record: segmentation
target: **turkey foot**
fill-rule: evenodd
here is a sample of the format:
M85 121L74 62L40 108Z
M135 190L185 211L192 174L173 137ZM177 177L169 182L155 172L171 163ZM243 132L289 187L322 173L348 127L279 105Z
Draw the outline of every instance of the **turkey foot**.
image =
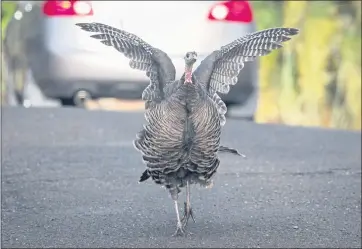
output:
M176 198L175 198L174 202L175 208L177 219L177 228L174 234L172 235L173 237L178 236L183 236L187 234L187 233L180 219L179 211L178 206L178 202Z
M189 219L191 217L195 223L195 221L193 216L192 207L191 209L190 192L190 184L188 180L186 183L186 202L184 204L184 215L182 219L183 228L184 227L186 227Z
M182 223L180 222L177 223L177 228L174 234L172 235L173 237L178 236L185 236L186 234L186 232L184 228L183 227Z

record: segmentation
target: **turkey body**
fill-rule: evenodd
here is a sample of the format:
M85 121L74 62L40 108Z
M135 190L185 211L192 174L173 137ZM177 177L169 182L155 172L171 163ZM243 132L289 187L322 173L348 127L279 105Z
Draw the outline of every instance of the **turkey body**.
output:
M184 84L182 80L170 85L171 90L167 99L149 107L145 114L148 124L145 125L143 130L138 134L134 144L137 149L142 152L144 161L147 165L147 169L143 174L140 181L143 181L151 177L155 183L163 185L170 190L171 195L176 195L180 192L180 188L184 187L187 181L205 186L209 185L212 177L215 173L219 165L220 161L217 154L220 144L221 124L218 115L218 111L215 104L193 77L193 84Z
M209 54L192 73L192 66L197 56L196 52L187 52L185 56L185 70L181 79L175 80L176 70L169 56L161 50L152 46L135 35L101 23L76 23L85 31L98 33L90 36L106 45L113 47L130 59L129 65L133 68L144 71L151 81L142 94L142 98L145 102L145 118L147 122L133 141L135 148L141 152L146 168L140 178L140 183L150 178L157 184L164 186L168 189L174 202L177 220L177 229L174 235L185 234L185 230L189 217L193 217L190 198L190 185L195 183L207 186L212 185L212 179L220 164L218 153L222 152L242 156L237 150L220 145L221 130L225 122L225 115L227 108L216 92L227 94L231 86L237 84L237 77L244 66L244 62L251 61L257 57L269 54L271 51L282 47L282 43L289 40L291 36L298 34L299 30L294 28L272 28L249 34L234 41ZM183 218L180 219L178 204L178 195L182 187L186 187L186 199Z

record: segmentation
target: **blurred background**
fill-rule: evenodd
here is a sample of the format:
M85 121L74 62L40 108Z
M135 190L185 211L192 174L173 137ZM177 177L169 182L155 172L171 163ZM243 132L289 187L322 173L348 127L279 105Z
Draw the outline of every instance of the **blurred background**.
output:
M282 26L300 28L300 34L285 44L283 48L246 65L239 77L239 82L227 96L222 96L230 111L228 115L262 123L275 123L291 125L313 126L357 130L361 130L361 1L223 1L159 2L53 1L1 1L2 49L1 105L20 106L27 108L47 106L57 108L63 107L131 111L142 110L143 104L140 100L141 92L147 84L147 78L140 72L130 69L127 60L115 50L100 43L75 26L76 22L97 21L117 27L138 35L152 45L161 49L170 55L178 71L182 70L182 56L189 50L197 51L201 59L216 49L247 33L263 29ZM194 38L181 43L188 31Z

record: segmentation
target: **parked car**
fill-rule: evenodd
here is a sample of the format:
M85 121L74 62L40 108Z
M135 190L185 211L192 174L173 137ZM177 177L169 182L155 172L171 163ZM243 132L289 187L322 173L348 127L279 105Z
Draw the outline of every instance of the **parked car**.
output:
M13 46L20 42L22 49L14 49L21 53L28 70L31 72L36 83L47 97L58 99L65 105L76 105L80 103L80 99L86 96L94 98L107 97L125 98L132 99L141 97L141 93L148 83L148 79L143 72L131 69L127 58L113 48L104 45L97 40L90 38L90 34L81 30L75 23L82 22L100 22L134 33L152 45L165 51L171 58L178 72L176 77L180 77L183 70L183 56L188 50L196 51L198 55L197 67L202 59L215 50L239 37L256 30L252 7L249 1L84 1L76 1L21 1L19 9L22 13L21 19L14 19L12 25L21 27L10 29L6 32L21 32L21 34L7 36L6 49L11 50ZM227 105L242 107L243 117L253 119L256 108L258 92L257 62L248 62L240 74L238 82L227 95L220 95ZM10 37L20 37L15 43Z

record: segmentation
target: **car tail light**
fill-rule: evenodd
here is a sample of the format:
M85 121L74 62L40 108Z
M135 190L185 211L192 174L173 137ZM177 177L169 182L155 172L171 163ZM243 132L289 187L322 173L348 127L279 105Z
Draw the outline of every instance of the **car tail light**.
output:
M250 5L248 1L241 1L235 0L233 1L227 1L219 3L218 3L211 8L208 18L209 20L222 21L239 22L250 23L253 19L252 10Z
M93 11L91 3L88 1L78 1L74 0L66 1L61 1L49 0L44 2L43 9L43 13L48 16L86 16L93 15Z

